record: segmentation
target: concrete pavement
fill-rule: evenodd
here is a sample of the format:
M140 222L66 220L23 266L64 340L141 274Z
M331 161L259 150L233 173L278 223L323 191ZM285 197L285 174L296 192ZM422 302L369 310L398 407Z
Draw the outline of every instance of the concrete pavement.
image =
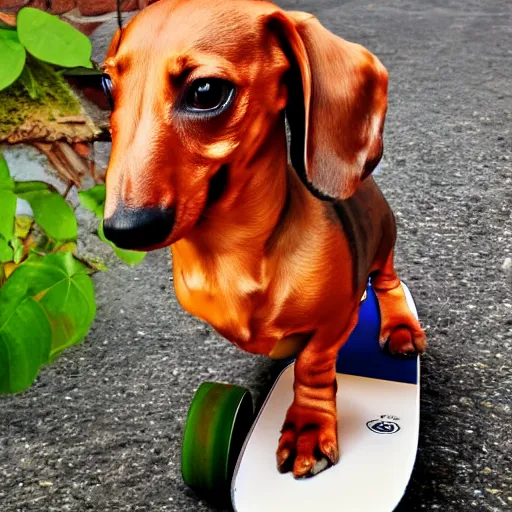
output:
M398 270L413 292L431 345L422 362L421 436L416 468L399 511L512 511L512 274L505 261L512 256L512 6L508 0L427 0L338 1L332 0L282 0L284 8L306 10L316 14L327 27L347 39L361 43L379 56L390 72L390 101L385 133L385 155L378 181L395 211L399 223ZM3 511L212 511L183 486L180 474L180 447L188 405L196 388L204 380L223 380L250 387L260 401L271 382L272 364L265 359L242 353L214 334L209 327L183 313L174 296L167 251L151 254L143 265L133 270L117 264L109 273L97 275L98 317L85 343L72 349L42 373L35 387L22 395L0 399L0 503ZM99 53L105 46L103 26L94 41Z

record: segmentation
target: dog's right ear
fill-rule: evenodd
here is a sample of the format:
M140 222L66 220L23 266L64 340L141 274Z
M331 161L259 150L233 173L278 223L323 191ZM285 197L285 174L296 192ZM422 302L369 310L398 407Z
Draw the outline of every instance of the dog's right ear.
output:
M267 16L268 28L276 34L291 65L287 81L289 98L286 112L291 131L291 152L292 164L310 190L317 196L327 199L344 199L350 197L365 178L370 175L381 159L383 148L382 134L387 106L387 92L388 78L387 71L377 58L362 46L341 39L324 28L314 16L299 12L286 12L279 10Z

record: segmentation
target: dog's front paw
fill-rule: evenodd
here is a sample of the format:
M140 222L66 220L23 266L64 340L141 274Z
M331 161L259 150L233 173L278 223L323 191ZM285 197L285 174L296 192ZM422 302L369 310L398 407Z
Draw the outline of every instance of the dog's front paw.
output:
M427 343L425 334L418 320L409 307L403 287L398 285L390 289L379 289L377 284L373 286L378 299L381 319L379 342L383 350L393 355L404 356L412 356L423 353L426 349Z
M410 314L411 318L407 319L410 325L404 323L399 324L395 327L391 326L381 332L380 344L384 350L393 355L399 355L414 356L418 354L423 354L426 348L426 337L417 320Z
M338 462L339 456L337 437L337 416L322 409L317 409L302 407L292 404L287 414L285 422L281 431L281 436L277 452L277 466L281 473L292 471L295 478L304 478L314 476Z

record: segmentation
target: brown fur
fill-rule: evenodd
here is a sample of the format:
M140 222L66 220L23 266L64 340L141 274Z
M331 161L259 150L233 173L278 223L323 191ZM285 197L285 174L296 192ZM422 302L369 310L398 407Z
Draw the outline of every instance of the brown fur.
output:
M395 352L423 351L426 337L408 307L392 262L396 234L393 214L370 175L382 155L382 133L387 105L387 72L378 59L365 49L329 33L312 15L285 12L270 2L251 0L161 0L138 14L124 30L119 44L115 37L104 65L114 84L115 107L111 117L113 148L107 175L106 219L112 214L120 200L132 208L173 207L176 213L174 227L164 242L140 250L171 245L176 296L186 310L211 324L219 333L246 351L270 355L286 339L301 348L295 367L295 399L287 413L277 453L278 466L283 472L291 468L296 477L310 475L316 462L325 456L334 464L338 459L335 395L335 362L337 353L356 324L360 299L371 274L382 314L381 342ZM183 88L194 78L212 76L227 78L237 86L237 100L227 113L207 121L192 119L176 109ZM284 119L285 108L292 131L292 167L288 164Z

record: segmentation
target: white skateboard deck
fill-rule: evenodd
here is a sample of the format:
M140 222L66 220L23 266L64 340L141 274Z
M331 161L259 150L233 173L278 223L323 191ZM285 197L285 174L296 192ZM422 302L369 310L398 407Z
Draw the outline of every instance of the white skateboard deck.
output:
M347 350L348 369L339 364L337 378L338 383L337 404L339 417L338 426L338 439L340 451L340 462L312 478L295 480L291 473L281 474L277 471L275 453L286 412L293 399L293 363L286 367L277 380L263 405L241 452L232 481L232 502L235 512L309 512L316 510L355 512L392 512L399 503L404 493L412 472L416 455L419 431L419 357L406 360L394 359L381 352L376 338L368 341L368 336L378 335L378 323L372 332L358 332ZM378 306L371 288L366 307L366 323L375 316ZM412 312L417 315L415 306L408 289L403 284ZM343 348L338 361L344 360Z

